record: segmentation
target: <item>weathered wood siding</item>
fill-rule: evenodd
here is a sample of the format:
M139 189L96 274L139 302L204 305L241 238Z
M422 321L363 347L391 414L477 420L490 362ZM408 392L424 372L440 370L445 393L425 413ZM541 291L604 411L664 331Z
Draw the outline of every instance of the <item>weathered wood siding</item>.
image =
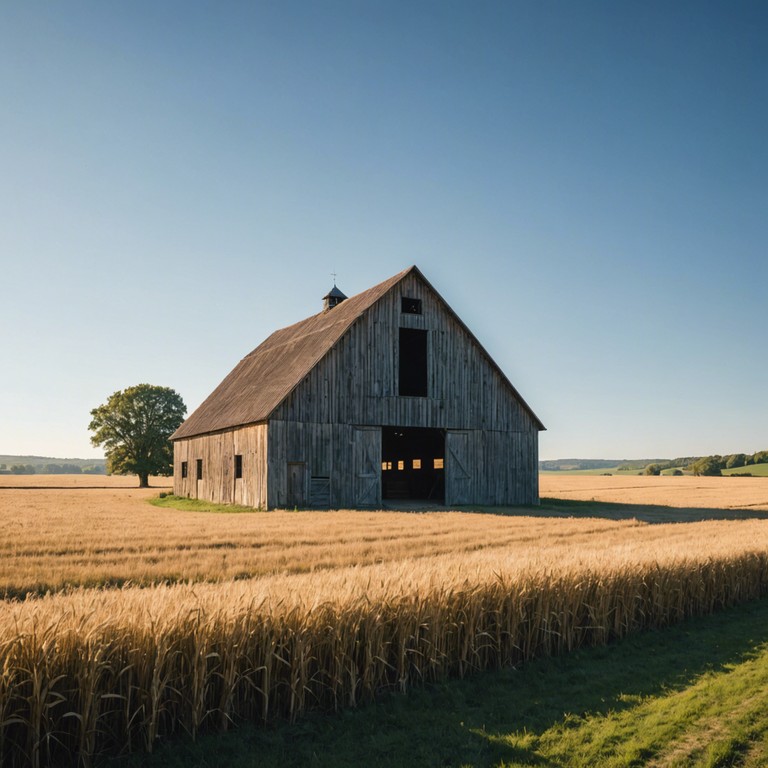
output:
M448 430L446 434L446 454L445 461L446 483L446 505L479 505L538 504L538 432L507 432L472 430Z
M336 346L310 373L274 412L273 419L317 423L435 427L450 429L481 429L528 432L537 430L532 416L519 402L482 350L444 305L419 278L411 274L358 320ZM398 395L398 339L400 326L428 330L428 397L403 397ZM401 314L402 296L422 299L423 315Z
M283 424L281 434L292 434L283 450L291 453L301 441L307 460L323 466L310 474L330 473L333 505L356 505L354 489L340 487L347 483L354 459L340 447L318 448L319 444L328 445L329 425L428 427L466 433L464 437L446 438L446 503L518 504L538 502L538 425L481 348L434 293L417 275L410 275L365 313L275 411L273 419ZM400 326L428 330L428 393L426 397L398 396L398 347ZM421 299L422 315L401 313L401 297ZM448 444L463 452L464 462L448 451ZM278 447L278 432L270 436L270 449ZM290 458L280 457L279 472ZM301 424L301 429L291 430L285 424ZM270 453L270 478L274 468Z
M269 509L290 507L289 464L306 463L308 487L325 485L321 480L329 479L329 503L332 508L376 507L381 505L381 433L379 428L361 428L345 424L309 424L298 422L270 421L268 437L268 462L269 490L267 505Z
M203 499L218 503L233 503L263 509L267 507L267 424L259 424L208 435L174 441L174 493L180 496ZM242 455L242 479L235 479L235 455ZM197 479L197 459L203 460L203 476L201 480ZM186 478L182 478L181 463L187 461L188 470Z

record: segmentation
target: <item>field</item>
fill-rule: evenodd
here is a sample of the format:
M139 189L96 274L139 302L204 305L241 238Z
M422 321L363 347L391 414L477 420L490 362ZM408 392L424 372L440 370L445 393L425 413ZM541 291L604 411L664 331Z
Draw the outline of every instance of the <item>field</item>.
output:
M0 763L43 765L77 752L85 765L92 754L150 750L168 736L226 729L231 723L290 721L310 710L337 710L372 700L386 690L399 690L615 640L644 628L660 627L767 594L768 583L768 478L566 477L547 475L541 479L542 507L484 512L268 512L183 510L148 504L167 480L148 490L135 489L135 479L79 477L0 477L0 587L8 599L0 604Z
M597 469L583 469L543 471L539 474L543 477L572 476L599 476L614 475L621 478L635 477L643 474L642 469L620 470L619 465ZM724 476L747 473L755 477L768 477L768 462L749 466L721 470ZM662 475L670 475L674 472L674 468L662 470ZM678 467L682 472L684 467Z
M743 510L768 511L768 478L754 477L737 478L654 476L611 477L569 476L561 477L549 473L540 477L540 493L543 497L592 501L641 506L650 505L671 507L675 509L696 511L710 510L717 515L723 510Z
M756 477L768 477L768 463L763 463L761 464L756 464L743 467L722 470L722 474L728 476L728 475L748 473Z

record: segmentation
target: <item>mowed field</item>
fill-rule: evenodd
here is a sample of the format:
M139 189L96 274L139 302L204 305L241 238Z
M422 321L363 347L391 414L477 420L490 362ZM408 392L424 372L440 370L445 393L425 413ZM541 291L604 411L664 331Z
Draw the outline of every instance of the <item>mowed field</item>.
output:
M545 498L606 502L630 505L643 505L666 506L681 509L743 510L768 511L768 477L723 477L663 476L559 476L555 473L540 474L540 495Z
M641 554L644 550L680 552L694 539L713 536L727 546L751 536L761 537L764 527L753 518L768 510L768 478L580 477L541 476L542 508L495 510L491 514L443 511L422 512L384 511L292 511L213 513L154 507L147 502L169 488L167 478L153 478L150 489L138 489L135 477L61 476L0 476L0 594L13 598L76 586L113 586L187 582L211 582L371 565L447 555L503 557L526 567L576 558L579 562ZM702 520L696 527L659 527L637 524L644 521ZM548 499L613 503L617 508L551 505ZM724 528L721 518L748 518L745 522Z
M542 507L484 511L270 512L185 511L148 503L169 481L156 478L153 489L137 489L135 478L2 476L0 480L0 588L8 599L0 602L0 764L41 765L75 754L87 756L154 748L159 738L226 728L231 722L291 720L311 709L338 709L370 700L382 691L517 664L525 660L607 642L644 628L660 626L768 594L768 481L760 478L585 477L541 478Z

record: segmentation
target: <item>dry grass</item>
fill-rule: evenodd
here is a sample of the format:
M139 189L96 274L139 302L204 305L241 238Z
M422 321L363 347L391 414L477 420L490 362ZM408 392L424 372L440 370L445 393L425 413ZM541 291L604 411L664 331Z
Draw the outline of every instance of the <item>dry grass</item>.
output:
M590 518L510 517L449 512L421 514L377 512L207 514L154 508L145 502L155 491L111 487L106 489L0 491L0 580L12 590L130 580L143 584L185 578L191 583L101 590L80 587L39 598L0 603L0 763L40 765L76 753L84 765L97 753L152 748L158 737L224 727L238 719L264 721L295 717L310 707L337 708L369 699L381 690L497 666L613 639L642 627L657 626L768 593L768 522L759 520L719 521L664 525ZM259 577L235 581L222 579L246 573ZM593 483L596 478L562 478Z
M683 549L695 528L656 529L627 520L549 518L492 515L470 515L453 512L430 513L337 511L209 514L154 507L145 502L158 493L158 488L137 489L135 478L95 477L98 487L81 487L95 480L84 476L30 476L25 482L39 484L38 489L7 488L9 476L0 476L6 487L0 486L0 595L21 596L69 587L241 579L277 573L295 573L445 554L460 554L486 549L515 552L537 560L544 556L558 557L575 549L588 555L606 547L622 556L637 543L674 541ZM634 479L564 477L557 488L543 487L543 495L630 501L644 487L674 488L676 478L637 478L654 482L638 485ZM744 479L716 478L724 489L739 488ZM768 488L768 480L746 478L750 486ZM724 529L739 537L741 528L736 526ZM55 482L71 484L66 488L49 487Z
M629 477L607 476L576 476L545 474L540 476L540 493L542 497L606 502L627 504L660 505L678 508L745 509L768 511L768 478L758 477L711 477L639 476Z

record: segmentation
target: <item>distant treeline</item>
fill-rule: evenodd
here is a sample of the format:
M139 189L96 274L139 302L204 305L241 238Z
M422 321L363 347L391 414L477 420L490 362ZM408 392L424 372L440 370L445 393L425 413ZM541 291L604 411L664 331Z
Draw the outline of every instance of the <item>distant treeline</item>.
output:
M539 470L550 471L591 470L613 468L625 460L585 459L561 459L557 460L544 460L539 462ZM642 468L647 464L643 463Z
M645 474L656 475L667 469L679 469L683 471L687 471L699 476L720 476L723 469L735 469L752 465L768 463L768 451L759 451L752 454L746 454L740 453L723 456L719 455L714 455L702 457L691 457L679 458L665 462L650 463L644 469Z
M642 474L657 475L666 470L678 470L682 473L689 472L695 475L714 476L720 475L724 469L732 469L768 463L768 450L747 454L741 453L728 455L696 456L680 457L673 459L648 459L628 460L606 459L570 459L544 460L539 462L539 469L543 471L575 471L611 469L622 472L635 472Z
M0 474L28 475L37 474L106 474L106 469L105 465L101 464L81 466L67 463L61 464L55 463L32 465L34 464L14 464L8 465L4 463L0 463Z

